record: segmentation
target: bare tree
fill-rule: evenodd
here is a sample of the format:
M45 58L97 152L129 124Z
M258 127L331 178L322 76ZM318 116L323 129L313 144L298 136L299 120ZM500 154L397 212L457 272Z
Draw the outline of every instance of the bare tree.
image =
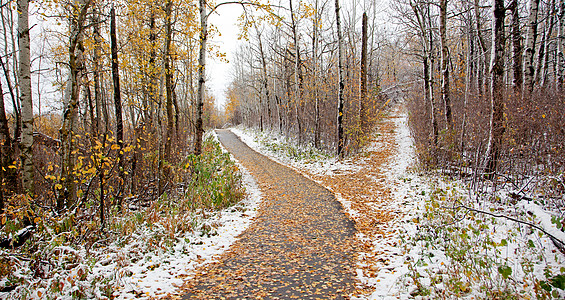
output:
M490 69L491 77L491 111L489 133L489 137L486 155L485 171L491 179L496 171L500 153L500 149L502 142L502 137L505 131L504 120L504 82L503 78L504 74L504 17L505 15L504 0L492 0L492 49Z
M116 140L118 147L117 151L118 163L117 165L118 169L118 184L119 186L116 197L116 203L120 211L122 209L125 178L123 144L124 146L124 134L122 110L122 105L120 85L117 38L116 25L116 18L115 7L112 5L111 12L110 28L112 67L112 73L114 93L114 102L116 122Z
M368 39L367 30L368 24L367 15L364 11L362 18L362 43L361 60L360 99L360 103L359 107L360 113L360 128L364 134L368 134L368 124L366 108L367 103L367 45Z
M444 106L444 111L446 122L447 127L451 128L452 121L451 102L450 96L449 77L449 49L447 43L447 0L440 0L440 25L439 29L440 33L441 53L441 95Z
M206 0L199 0L200 20L201 24L200 33L200 45L198 65L198 87L196 107L196 132L194 148L194 152L196 155L200 155L202 150L202 146L203 126L202 119L205 91L205 74L207 38L208 33L207 28L207 20L208 16L206 12Z
M343 42L341 30L340 11L339 0L335 0L336 27L338 39L338 67L339 83L338 98L337 121L337 153L340 158L344 156L345 153L344 148L344 133L343 128L344 94L344 81L345 77L343 65Z
M4 207L4 188L6 175L5 174L8 169L9 171L8 165L11 159L12 151L11 139L10 132L8 124L4 102L4 95L2 85L0 80L0 214L3 213Z
M294 62L294 98L295 116L297 127L299 144L302 144L303 138L302 121L300 115L300 107L302 100L302 87L303 77L301 69L301 63L300 50L298 38L297 27L297 22L295 18L295 13L293 9L292 0L289 0L290 11L291 17L291 25L292 35L295 53Z
M559 7L558 18L557 23L559 27L557 30L557 75L557 88L561 94L563 92L563 68L565 68L565 54L563 53L565 50L565 0L559 0Z
M539 0L530 0L529 5L530 5L530 9L528 21L528 29L526 38L526 42L524 54L523 67L523 80L524 78L523 95L524 99L529 100L530 95L533 89L534 83L534 64L535 46L537 38L538 14Z
M518 0L512 0L509 8L511 12L512 20L511 26L512 44L512 62L513 80L512 82L514 90L516 94L520 94L522 91L522 44L521 46L522 40L520 28L520 18L519 11Z
M22 187L25 193L34 194L34 172L33 151L32 147L33 143L33 122L34 124L30 66L31 68L30 53L29 3L29 0L18 0L18 30L19 52L19 85L22 119L22 127L20 147L20 153L22 164Z
M59 193L57 201L57 210L61 211L65 209L65 200L67 200L66 206L71 205L76 196L76 186L74 178L74 135L74 131L80 91L80 80L82 53L78 47L84 28L87 12L92 0L77 0L72 4L74 16L70 18L69 57L69 80L67 87L65 98L65 106L63 116L63 122L59 131L61 143L60 156L61 154L61 166L60 185L63 189Z

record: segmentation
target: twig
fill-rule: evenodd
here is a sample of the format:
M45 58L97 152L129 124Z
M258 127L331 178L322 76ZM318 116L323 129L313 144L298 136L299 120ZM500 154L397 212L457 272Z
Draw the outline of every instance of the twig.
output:
M497 214L468 207L463 205L459 205L459 206L452 207L448 207L444 206L441 208L444 208L456 210L462 208L467 209L467 210L488 215L499 218L503 218L519 223L532 227L542 232L551 238L554 242L558 242L563 247L565 247L565 242L560 240L560 239L551 234L541 227L537 225L530 222L520 220L509 216Z

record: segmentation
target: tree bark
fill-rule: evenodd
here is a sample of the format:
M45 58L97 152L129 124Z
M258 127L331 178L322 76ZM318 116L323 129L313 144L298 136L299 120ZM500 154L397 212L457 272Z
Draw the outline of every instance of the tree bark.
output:
M489 178L493 178L498 164L503 135L505 130L504 117L504 51L504 17L505 15L504 0L492 0L492 49L490 69L491 77L491 111L489 137L486 155L485 172Z
M174 132L173 97L173 71L171 61L172 24L172 0L168 0L166 4L165 11L166 24L165 27L165 51L164 56L165 78L166 102L167 126L165 141L165 151L164 158L167 165L171 162L171 151ZM167 166L164 174L168 175L169 171Z
M101 89L102 73L100 62L102 50L102 39L100 33L100 29L98 11L94 8L92 22L93 22L94 48L93 55L94 77L94 98L96 114L96 118L94 122L95 132L98 136L101 132L101 122L107 127L107 120L103 120L102 109L102 93Z
M534 66L535 46L537 38L537 24L539 1L541 0L530 0L530 10L528 22L528 32L526 38L526 43L524 55L523 66L523 76L524 80L523 93L523 98L529 101L532 90L533 92L534 78Z
M446 31L447 27L447 0L440 0L440 26L439 30L440 32L441 54L441 95L444 106L444 111L446 123L447 128L451 128L452 124L452 114L451 109L449 71L449 50L447 44L447 35Z
M75 154L73 153L74 147L74 131L80 91L80 79L82 54L78 46L79 42L82 37L82 33L87 12L92 0L81 0L74 3L77 10L77 15L71 18L69 46L69 74L70 80L67 86L67 93L62 125L59 131L61 143L61 168L60 185L62 188L57 198L57 209L60 213L67 207L73 204L76 194L76 186L74 178L74 164Z
M313 63L314 97L315 105L314 144L315 148L320 149L320 112L319 89L319 85L318 80L319 75L318 56L319 47L318 45L319 33L318 35L320 18L316 15L314 16L313 23L312 43L313 59ZM319 11L319 1L315 0L315 9L317 15Z
M259 45L260 55L262 70L262 86L264 97L264 103L266 103L268 111L269 111L268 116L269 114L269 122L270 120L270 111L269 100L270 96L269 92L268 81L267 67L265 54L263 48L262 38L257 27L255 27L257 34ZM263 130L263 117L261 112L260 111L261 116L260 127L261 133Z
M2 82L0 80L0 214L2 214L4 210L4 188L5 184L9 184L8 180L4 180L9 178L7 178L6 174L10 168L8 166L10 162L12 153L12 145L8 122L6 115L5 107L4 102L4 95L2 86Z
M433 67L434 63L433 56L433 35L431 31L431 26L428 26L429 18L429 7L419 2L417 3L410 0L410 5L415 16L421 33L422 52L424 91L424 99L426 104L429 105L430 113L430 120L432 132L431 133L431 140L433 149L437 149L438 133L438 129L436 117L436 112L433 87Z
M360 94L359 112L360 112L359 118L360 120L360 127L362 134L366 135L369 134L368 130L367 109L367 45L368 39L367 30L368 24L367 15L364 11L362 18L362 46L361 55Z
M201 23L200 34L199 67L198 70L198 87L196 109L196 134L194 148L194 155L200 155L202 151L203 121L202 123L203 108L205 89L205 73L206 59L207 29L206 0L199 0L200 19Z
M540 66L538 67L539 71L538 70L539 84L543 90L546 88L549 64L550 49L551 41L551 37L553 33L553 29L555 24L555 18L557 13L555 5L555 0L552 0L550 6L548 14L550 14L549 21L549 27L544 34L545 36L543 40L543 49L544 55L542 55L543 61L540 58Z
M563 87L564 79L565 57L565 31L564 33L565 27L565 0L559 0L558 25L557 51L557 65L556 69L557 73L557 88L559 93L563 93L564 89Z
M522 73L522 40L520 28L520 18L519 13L518 0L512 0L509 9L511 10L512 20L511 26L512 42L512 65L513 79L512 83L515 94L518 95L522 92L522 86L523 82Z
M343 158L345 153L344 148L344 140L343 119L344 97L344 80L345 78L343 64L343 42L341 29L339 0L335 0L336 27L338 39L338 67L339 83L338 98L337 121L337 153L340 158Z
M474 8L475 22L477 34L478 41L482 51L482 58L479 62L477 68L477 82L478 92L480 96L483 96L485 89L486 81L483 74L487 73L488 64L487 63L488 59L487 54L488 56L488 51L487 46L482 33L483 29L482 30L482 25L480 13L480 7L479 0L474 0Z
M117 166L118 168L118 182L119 186L117 191L116 200L116 205L118 206L118 210L121 211L123 203L125 179L124 160L123 145L124 147L123 125L122 106L119 71L118 52L116 22L115 7L112 5L111 14L111 24L110 28L112 67L112 71L114 94L114 102L116 122L116 140L118 148L118 152L117 156L118 162Z
M294 91L295 115L297 126L298 134L298 138L299 144L302 144L303 138L302 121L300 115L300 108L302 100L302 85L303 79L301 71L301 67L300 48L298 44L298 39L297 26L295 18L295 14L293 10L292 0L289 0L291 19L291 25L293 37L294 47L295 52L294 69Z
M19 74L20 96L22 119L22 128L20 145L20 154L22 165L22 169L21 178L23 191L32 195L34 194L34 178L33 145L33 125L34 121L31 82L31 75L30 66L31 68L30 53L29 0L18 0L18 33L19 55Z

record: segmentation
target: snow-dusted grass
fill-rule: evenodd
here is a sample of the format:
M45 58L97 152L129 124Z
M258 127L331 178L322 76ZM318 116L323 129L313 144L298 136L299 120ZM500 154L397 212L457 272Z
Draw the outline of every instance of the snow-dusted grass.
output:
M0 286L19 284L16 289L8 293L0 293L0 299L60 299L83 298L110 299L152 298L175 293L194 269L210 262L226 250L251 223L261 199L261 194L252 176L237 162L242 182L248 194L242 201L220 210L208 209L204 208L186 211L186 215L178 216L171 216L172 212L166 211L169 201L180 202L184 199L169 199L162 197L145 212L126 213L121 219L118 226L129 226L132 233L118 237L114 241L105 246L106 241L101 241L89 247L79 246L58 245L53 241L45 246L49 248L38 251L48 257L49 261L34 262L21 259L16 253L8 250L0 250L0 255L16 269L16 273L0 278ZM188 230L177 231L180 226ZM158 212L151 216L152 209Z
M229 129L250 147L255 150L282 164L288 165L299 171L304 170L313 175L325 175L337 170L342 171L351 170L360 168L349 160L339 161L334 153L327 153L317 149L312 145L297 145L297 142L282 135L276 132L270 132L266 131L262 133L252 128L247 128L240 126Z

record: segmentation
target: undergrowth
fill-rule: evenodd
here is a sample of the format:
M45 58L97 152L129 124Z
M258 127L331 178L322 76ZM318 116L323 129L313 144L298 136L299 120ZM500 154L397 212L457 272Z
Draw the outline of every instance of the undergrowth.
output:
M404 233L401 237L405 248L408 272L403 279L404 286L412 286L411 295L415 297L451 299L455 298L522 299L562 299L565 295L565 258L552 244L550 239L542 233L526 225L501 218L463 208L468 207L498 215L503 214L531 223L539 223L538 218L530 212L520 210L515 207L504 208L495 204L501 201L501 196L493 196L489 199L484 199L468 193L466 187L459 187L455 184L436 184L431 186L431 191L422 207L423 213L412 221L417 227L417 233L413 235Z
M203 142L203 154L199 156L190 155L176 166L174 170L177 181L175 186L144 208L125 209L121 212L116 209L110 210L103 230L98 218L94 218L96 203L86 203L82 210L75 210L59 215L35 204L32 199L21 195L11 199L5 213L1 215L0 238L14 237L27 228L34 232L23 245L0 250L0 287L12 291L2 295L8 298L16 299L39 298L55 299L60 297L73 298L112 298L114 289L119 287L120 278L133 275L125 267L147 258L152 253L167 252L188 233L202 235L214 235L214 228L204 221L217 211L238 203L245 195L241 175L236 165L211 136ZM115 266L110 270L105 270L105 266Z
M316 148L312 145L309 144L300 146L295 142L287 138L277 137L266 132L258 132L254 134L256 142L260 144L269 151L274 153L278 153L296 161L321 161L326 160L332 156L324 151Z

